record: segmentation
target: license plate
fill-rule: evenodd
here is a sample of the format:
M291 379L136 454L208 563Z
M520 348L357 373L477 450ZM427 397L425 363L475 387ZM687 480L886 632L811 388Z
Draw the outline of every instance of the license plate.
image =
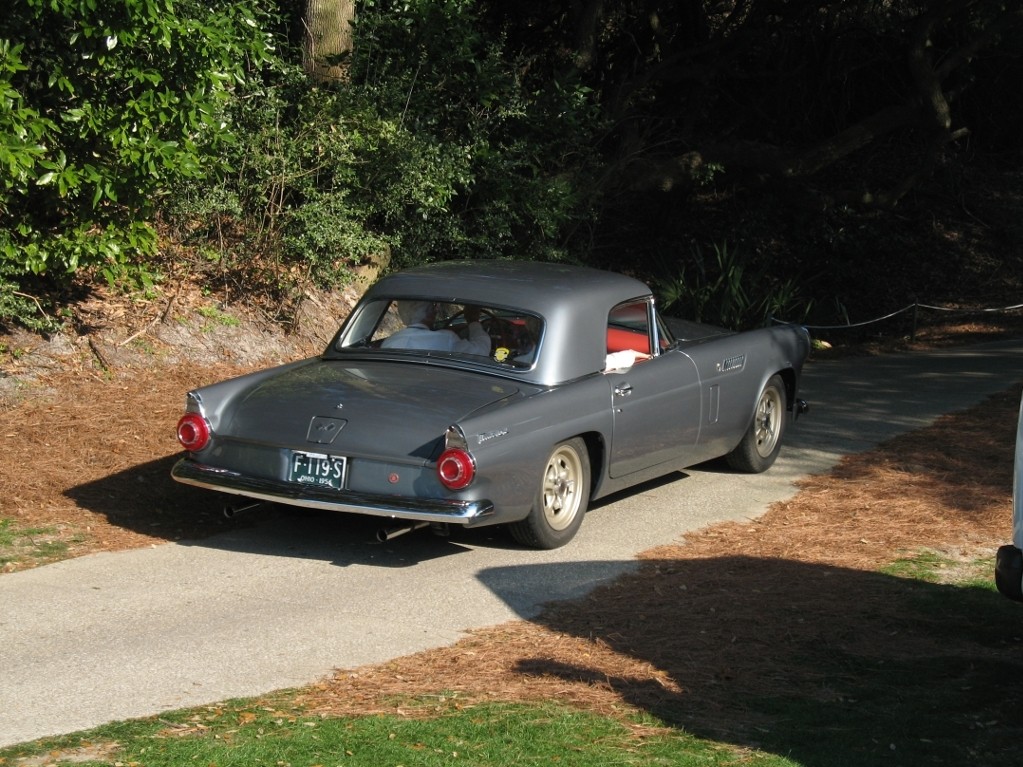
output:
M293 482L337 489L343 489L345 477L346 461L345 457L314 453L294 452L291 459L289 480Z

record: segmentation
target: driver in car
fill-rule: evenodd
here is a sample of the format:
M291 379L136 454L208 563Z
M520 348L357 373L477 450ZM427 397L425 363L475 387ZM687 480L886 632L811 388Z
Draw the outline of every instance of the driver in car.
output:
M433 302L414 300L397 301L397 312L405 327L385 339L381 345L385 348L430 350L465 353L482 356L489 356L491 348L491 339L479 321L480 309L476 306L466 305L463 311L467 326L468 338L463 339L451 329L432 330L436 317L436 306Z

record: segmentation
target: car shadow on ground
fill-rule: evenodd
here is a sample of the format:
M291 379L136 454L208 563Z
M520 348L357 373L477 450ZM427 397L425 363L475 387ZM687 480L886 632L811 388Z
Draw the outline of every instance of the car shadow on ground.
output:
M180 456L172 455L159 459L134 465L126 469L66 489L63 494L80 507L106 518L112 527L155 538L170 541L201 538L252 524L256 517L228 519L222 514L227 497L175 482L170 475L171 469Z
M68 489L64 495L79 506L105 518L111 527L106 538L122 533L130 538L122 548L139 547L138 537L246 553L316 559L341 565L364 564L388 567L407 567L426 560L462 553L470 546L517 546L502 528L465 530L452 526L446 536L434 535L428 527L402 533L402 521L271 504L252 504L246 499L192 487L174 481L169 475L178 455L142 464ZM232 517L224 516L226 504L239 509ZM384 531L395 537L383 541L379 539Z
M153 539L251 553L321 559L343 565L358 563L386 566L404 566L473 548L522 549L502 525L469 529L453 524L443 531L426 526L403 533L404 521L266 503L252 503L247 499L181 484L170 478L171 469L180 456L175 455L138 465L67 489L64 495L82 508L104 517L113 529ZM632 494L648 492L688 477L687 473L678 471L592 502L590 512L596 511ZM227 506L232 506L232 516L224 515ZM380 540L385 533L391 538Z
M1023 703L1023 610L988 589L951 587L863 571L793 561L735 557L654 560L579 599L552 605L534 621L561 636L574 636L595 646L593 653L537 641L511 660L510 675L547 681L566 690L558 696L571 698L574 686L584 699L595 689L608 688L629 703L688 733L782 755L803 766L822 765L1018 764L1023 725L1019 712ZM496 567L477 576L511 605L516 601L515 583L558 580L578 564Z

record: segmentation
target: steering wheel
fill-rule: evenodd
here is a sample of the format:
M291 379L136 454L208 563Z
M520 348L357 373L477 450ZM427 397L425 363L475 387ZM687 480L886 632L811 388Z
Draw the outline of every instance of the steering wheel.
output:
M434 329L447 329L452 331L458 333L460 337L466 337L467 333L468 322L465 318L465 308L449 316L439 323ZM488 329L492 323L501 321L488 309L480 308L480 316L479 321L482 327L489 332ZM462 320L462 325L458 328L453 327L458 320Z

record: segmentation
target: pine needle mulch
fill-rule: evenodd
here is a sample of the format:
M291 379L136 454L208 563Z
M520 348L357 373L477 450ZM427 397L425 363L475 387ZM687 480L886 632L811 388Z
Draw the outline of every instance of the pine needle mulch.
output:
M227 364L194 370L186 366L160 366L159 373L131 368L105 373L84 366L38 375L33 384L35 395L1 409L6 425L0 435L7 459L0 463L0 514L32 532L7 551L0 549L4 573L60 559L103 551L136 548L175 540L203 538L229 527L221 512L221 498L172 481L169 470L181 453L175 437L176 423L184 408L187 390L246 371ZM39 551L52 551L52 556L34 553Z

